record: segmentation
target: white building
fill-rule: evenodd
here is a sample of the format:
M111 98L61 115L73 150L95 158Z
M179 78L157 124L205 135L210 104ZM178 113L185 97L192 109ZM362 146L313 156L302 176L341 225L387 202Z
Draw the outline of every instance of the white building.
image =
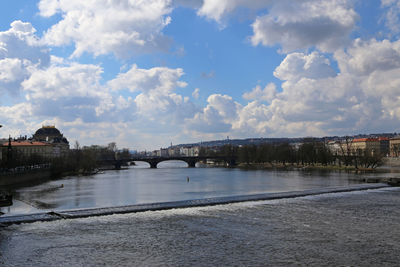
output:
M199 146L196 146L192 147L181 147L180 150L180 154L184 156L191 157L195 157L199 155L200 148Z
M173 156L180 156L180 148L178 147L172 147L168 148L168 154L170 157Z

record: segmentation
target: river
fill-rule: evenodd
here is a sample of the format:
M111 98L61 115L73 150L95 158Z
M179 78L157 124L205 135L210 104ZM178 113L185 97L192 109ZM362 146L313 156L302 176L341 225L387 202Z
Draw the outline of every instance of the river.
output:
M400 187L356 192L328 194L301 198L239 203L208 207L178 209L96 217L14 225L0 229L0 265L5 266L398 266L400 259L400 213L398 208L400 204Z
M400 261L400 224L399 220L400 188L380 189L294 198L167 210L41 222L0 227L0 266L7 266L286 266L290 265L317 266L397 266ZM33 213L38 211L106 207L122 205L271 192L279 192L348 185L354 182L353 178L360 178L354 174L343 172L325 172L250 170L215 168L185 168L184 163L168 162L155 169L144 168L140 165L126 170L106 172L91 176L73 176L28 187L16 189L16 199L12 207L2 209L4 216Z
M267 170L245 170L237 168L209 168L203 167L187 168L186 163L177 161L167 161L159 164L158 169L150 169L147 164L141 163L126 170L109 171L89 176L72 176L57 180L49 181L38 185L18 188L14 193L14 206L0 208L4 216L26 214L49 211L89 208L108 207L137 204L206 198L214 197L244 195L271 192L284 192L335 186L341 186L356 183L354 174L343 172L319 172L297 171Z

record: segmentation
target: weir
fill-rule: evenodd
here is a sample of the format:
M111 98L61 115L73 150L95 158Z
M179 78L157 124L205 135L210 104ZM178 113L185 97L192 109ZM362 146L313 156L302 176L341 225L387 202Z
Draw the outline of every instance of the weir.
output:
M325 194L330 193L336 193L356 191L375 189L390 187L388 184L380 183L375 184L362 184L349 186L333 187L300 191L273 193L269 193L235 196L210 198L167 202L122 206L103 208L96 208L73 210L55 211L40 213L12 216L0 217L0 226L7 226L12 224L29 223L44 221L52 221L64 219L84 218L87 217L140 212L166 210L171 209L197 207L219 205L249 201L255 201L283 199Z

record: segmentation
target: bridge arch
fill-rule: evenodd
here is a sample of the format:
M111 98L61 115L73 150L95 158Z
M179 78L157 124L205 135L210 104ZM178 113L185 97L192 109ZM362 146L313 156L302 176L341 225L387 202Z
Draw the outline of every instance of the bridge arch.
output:
M151 168L151 167L150 163L145 160L133 160L135 161L131 161L135 163L134 167L135 166L137 168ZM140 164L137 164L138 163Z
M180 159L166 159L157 163L157 168L165 168L169 167L178 168L185 168L190 167L188 162L184 160Z

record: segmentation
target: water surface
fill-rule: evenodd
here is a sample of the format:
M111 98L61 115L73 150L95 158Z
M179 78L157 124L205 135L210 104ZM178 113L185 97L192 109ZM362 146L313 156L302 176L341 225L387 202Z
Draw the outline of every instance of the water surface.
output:
M0 228L0 265L9 266L292 266L398 266L400 259L400 212L398 208L400 204L400 188L387 188L359 192L332 194L301 198L239 203L219 206L105 216L79 219L16 225Z
M195 199L214 197L242 195L272 192L284 192L335 186L343 186L354 182L354 174L343 172L315 172L293 171L253 170L244 170L236 168L187 168L186 163L177 161L159 163L158 169L150 169L146 163L139 163L134 167L127 170L110 171L90 176L73 176L43 183L39 185L16 189L14 196L14 206L1 208L1 212L6 213L2 216L33 213L42 211L119 206L125 205Z

